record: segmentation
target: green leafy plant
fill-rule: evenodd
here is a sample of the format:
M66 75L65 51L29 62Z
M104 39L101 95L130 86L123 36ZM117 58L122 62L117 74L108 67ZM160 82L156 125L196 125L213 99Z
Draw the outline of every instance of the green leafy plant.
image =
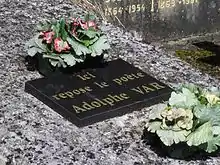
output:
M58 20L47 21L39 24L37 28L38 33L31 39L26 43L26 49L29 56L33 57L37 55L41 55L44 59L48 59L48 63L53 67L63 67L61 68L71 67L79 63L83 62L89 57L94 57L103 55L110 47L109 43L108 43L106 35L99 29L95 21L95 17L92 15L87 15L83 18L70 18L66 19L62 18Z
M209 153L215 152L219 148L220 144L220 90L217 88L203 89L197 86L193 85L181 85L172 93L167 104L163 104L156 110L152 111L149 117L149 121L146 126L148 131L157 135L160 139L164 145L171 147L176 144L185 143L189 147L196 147L200 150L203 150Z

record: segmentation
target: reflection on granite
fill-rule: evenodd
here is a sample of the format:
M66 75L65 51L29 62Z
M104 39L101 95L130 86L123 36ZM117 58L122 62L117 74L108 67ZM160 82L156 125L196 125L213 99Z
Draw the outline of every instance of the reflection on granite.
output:
M143 144L140 138L150 110L157 107L157 105L145 108L138 112L134 112L123 116L111 119L95 124L80 129L64 119L45 105L30 95L24 92L24 83L28 80L39 78L41 76L36 72L30 72L26 70L24 63L23 56L25 53L23 47L25 41L32 36L34 24L39 20L62 15L72 11L78 14L82 13L81 9L71 4L71 2L62 0L5 0L0 2L0 104L0 161L7 159L7 164L18 165L39 165L43 164L52 165L140 165L166 164L168 165L185 164L192 165L201 164L220 164L219 158L215 157L205 160L192 161L176 160L159 157L147 146ZM112 59L120 57L144 70L144 71L169 85L179 82L194 82L203 86L218 85L219 81L192 68L187 64L168 54L156 47L142 43L128 33L124 32L120 29L110 25L103 25L103 28L107 33L112 46L110 53Z

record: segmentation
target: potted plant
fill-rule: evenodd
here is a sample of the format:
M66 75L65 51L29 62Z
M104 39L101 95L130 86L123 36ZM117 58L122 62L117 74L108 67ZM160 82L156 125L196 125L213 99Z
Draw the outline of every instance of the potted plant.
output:
M106 52L110 47L106 36L98 27L95 21L95 16L89 14L82 18L70 18L66 19L62 18L58 20L47 21L39 24L37 28L38 33L26 43L26 49L29 57L31 57L37 61L37 68L41 74L47 76L57 72L66 73L72 72L81 69L93 66L102 62L103 61L103 57Z
M220 92L218 88L203 89L197 86L193 85L182 85L176 89L176 91L172 92L167 104L163 104L155 110L150 113L149 117L149 121L146 126L147 131L153 135L155 135L159 141L158 145L161 143L163 147L166 151L169 156L177 158L182 158L190 156L197 151L203 151L210 154L215 152L219 149L220 143Z

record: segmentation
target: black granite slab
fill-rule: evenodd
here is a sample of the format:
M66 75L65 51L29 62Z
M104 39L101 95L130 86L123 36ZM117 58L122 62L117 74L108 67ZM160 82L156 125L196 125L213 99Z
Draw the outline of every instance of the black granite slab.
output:
M78 126L84 126L113 117L131 112L135 110L138 110L143 107L167 100L172 90L164 84L158 81L154 78L141 71L141 70L122 60L119 59L109 62L106 66L102 68L84 70L81 72L71 75L62 75L38 79L26 82L25 87L25 91L31 94L73 123Z

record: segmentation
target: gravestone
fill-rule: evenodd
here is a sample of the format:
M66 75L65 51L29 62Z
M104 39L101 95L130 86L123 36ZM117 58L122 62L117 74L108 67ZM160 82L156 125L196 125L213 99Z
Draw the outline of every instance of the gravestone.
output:
M170 88L145 73L139 69L120 59L106 63L105 67L93 69L87 69L72 75L63 75L37 79L26 82L25 87L25 91L31 94L70 121L78 126L84 126L113 117L137 110L145 106L153 105L153 104L167 100L171 92Z
M197 35L216 32L220 26L220 0L98 0L96 1L92 0L90 2L104 10L104 16L111 22L124 25L125 28L131 30L135 30L140 33L145 41L166 40L176 39L186 37L193 35Z

